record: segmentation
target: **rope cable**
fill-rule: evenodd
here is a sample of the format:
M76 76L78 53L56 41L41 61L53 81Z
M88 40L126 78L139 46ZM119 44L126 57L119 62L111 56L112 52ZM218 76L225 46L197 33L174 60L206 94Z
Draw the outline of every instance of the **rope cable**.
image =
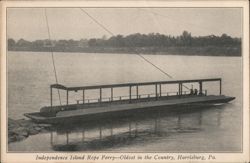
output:
M96 20L98 19L96 19L90 15L90 14L81 8L79 9L86 14L88 16L95 22L100 26L111 35L114 36L115 36L114 33L113 33L109 30L102 24L98 21Z
M56 83L57 85L58 83L58 79L56 69L54 55L54 53L51 46L50 48L51 56L53 65L53 69L55 77ZM45 14L47 29L48 35L50 44L52 47L51 37L49 25L48 20L46 8L45 8L44 12L45 10ZM61 101L60 92L58 88L57 90L59 99L60 105L62 105Z
M166 72L156 65L152 63L152 62L145 58L145 57L135 50L134 50L138 56L148 63L150 64L161 72L168 77L172 79L173 78L170 74ZM92 16L86 11L84 9L80 8L80 10L84 13L95 22L107 32L112 36L115 36L115 34L108 29L96 19ZM183 84L183 87L189 90L191 89L189 88Z
M173 20L168 17L164 15L159 14L153 11L152 10L151 8L150 10L149 13L150 11L153 15L157 16L155 15L161 16L167 18L172 21L175 21ZM183 84L183 87L189 90L193 89L192 87L191 89L187 87L187 86ZM140 9L139 7L139 9L144 11L144 9Z
M172 79L173 77L169 74L156 65L154 64L139 53L135 50L136 54L140 57L145 61L153 66L165 75ZM83 9L81 8L79 9L83 12L88 16L95 22L99 25L107 32L112 36L115 36L114 33L109 30L102 24L93 17L87 12Z

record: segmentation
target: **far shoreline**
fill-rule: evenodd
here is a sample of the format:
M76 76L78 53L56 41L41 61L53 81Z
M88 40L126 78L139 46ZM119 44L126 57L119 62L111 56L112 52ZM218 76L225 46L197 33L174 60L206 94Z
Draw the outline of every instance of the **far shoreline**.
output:
M163 54L159 53L155 54L145 54L139 53L142 55L150 55L165 56L163 55L168 56L185 56L189 57L188 56L192 57L196 56L203 57L243 57L240 55L241 56L237 55L233 55L231 56L225 55L200 55L194 54L190 55L180 54ZM96 52L53 52L54 54L58 53L62 53L67 54L67 53L82 54L90 54L88 55L97 54L107 54L124 55L136 55L136 53L106 53L102 52L104 53ZM35 53L50 53L48 54L52 53L48 51L38 51L40 52L36 51L7 51L10 52L19 52L19 53L23 52L28 53L26 52ZM43 55L41 54L36 54L39 55Z
M170 50L166 48L165 51L150 51L146 48L127 49L127 48L123 49L115 48L92 48L77 50L68 50L64 51L60 50L51 50L49 49L40 51L36 50L28 49L11 49L6 51L9 52L22 52L45 53L49 53L53 52L56 53L75 53L96 54L114 54L118 55L123 54L137 55L138 53L144 55L161 55L182 56L201 56L222 57L241 57L241 49L238 47L215 47L217 48L209 47L197 47L199 48L193 47L179 47L181 48L175 47L170 49ZM137 53L134 51L139 51L139 50L141 51Z

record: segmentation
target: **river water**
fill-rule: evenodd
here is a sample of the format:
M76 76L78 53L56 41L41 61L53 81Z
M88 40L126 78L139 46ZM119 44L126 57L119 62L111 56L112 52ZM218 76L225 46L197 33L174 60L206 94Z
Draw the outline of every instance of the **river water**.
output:
M169 78L144 61L138 56L129 54L55 53L55 62L59 83L69 86L79 86L88 85L154 81L165 80L193 79L206 78L214 78L218 77L222 78L222 94L237 97L234 101L226 105L209 108L203 108L186 112L182 111L174 112L157 112L152 115L145 115L141 118L135 119L130 118L116 120L112 120L105 122L97 122L94 124L79 124L65 128L57 128L49 132L31 136L22 141L9 144L8 151L110 151L129 152L133 151L144 152L192 152L229 152L242 150L242 57L236 57L184 56L174 55L146 55L144 56L169 74L174 78ZM41 52L8 52L8 117L15 119L24 118L23 113L40 111L38 110L42 107L50 104L49 93L49 85L55 83L55 78L50 54ZM218 94L218 83L213 83L204 85L204 89L208 89L209 94ZM75 99L81 99L81 93L70 94L70 103L76 103ZM86 94L86 98L95 98L98 92L93 91ZM127 94L127 90L121 90L114 92L118 96L122 96ZM147 87L143 93L152 93L153 89ZM109 91L103 92L104 96L109 97ZM55 103L60 104L55 93ZM61 92L62 100L66 96ZM192 86L196 88L197 84Z

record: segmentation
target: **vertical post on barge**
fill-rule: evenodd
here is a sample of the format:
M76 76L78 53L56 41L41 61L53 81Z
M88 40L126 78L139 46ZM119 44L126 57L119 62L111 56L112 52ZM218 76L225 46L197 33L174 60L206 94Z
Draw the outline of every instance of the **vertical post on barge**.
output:
M111 101L113 101L113 87L111 87Z
M155 84L155 88L156 100L158 99L158 95L157 84Z
M53 89L52 91L52 86L50 86L50 98L51 108L53 104L52 102L53 98L52 100L53 96L53 91L52 93Z
M222 93L222 82L220 78L219 82L220 86L220 96Z
M68 106L69 101L68 97L69 95L69 91L67 89L66 94L67 92L66 98L66 102Z
M160 98L162 93L161 87L161 84L159 84L159 88L160 96L159 94Z
M100 101L98 102L102 102L102 88L100 88L100 100L99 98Z
M85 90L83 88L83 105L85 102Z
M199 93L202 94L202 88L203 90L202 86L202 82L200 80L199 85Z
M178 83L178 94L177 95L181 94L180 93L180 83Z
M179 83L178 95L182 95L182 83Z
M131 104L131 96L132 90L132 86L129 86L129 101Z
M180 83L181 92L181 96L183 91L183 89L182 91L183 87L183 83Z
M136 85L136 94L137 100L139 98L138 87L138 85Z

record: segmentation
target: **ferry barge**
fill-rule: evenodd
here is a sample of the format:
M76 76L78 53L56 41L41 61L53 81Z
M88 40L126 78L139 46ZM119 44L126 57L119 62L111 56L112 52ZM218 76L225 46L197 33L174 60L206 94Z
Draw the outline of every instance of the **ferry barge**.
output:
M25 116L38 123L62 123L71 120L81 120L86 121L97 120L109 116L114 116L131 115L138 112L142 113L149 110L153 111L160 108L164 110L170 109L178 109L179 107L186 108L201 107L227 103L235 99L236 98L222 95L222 78L210 78L208 79L178 80L135 83L116 84L72 87L67 87L60 84L54 84L50 85L50 106L41 107L40 112L28 113L24 113ZM62 90L66 91L66 104L53 106L53 89ZM219 90L217 95L213 94L209 95L207 91L203 89L203 82L215 82L219 83ZM69 104L69 92L82 92L82 100L76 100L76 104ZM89 90L95 90L93 89L99 90L99 97L95 100L85 99L85 92ZM113 97L115 88L128 88L129 92L128 96ZM153 86L155 90L153 94L139 94L139 89L144 86ZM172 84L177 85L178 91L174 92L163 92L162 86ZM183 87L186 87L185 84L198 84L198 89L193 90L193 88L188 91L183 91ZM110 97L106 98L103 98L103 89L110 89Z

